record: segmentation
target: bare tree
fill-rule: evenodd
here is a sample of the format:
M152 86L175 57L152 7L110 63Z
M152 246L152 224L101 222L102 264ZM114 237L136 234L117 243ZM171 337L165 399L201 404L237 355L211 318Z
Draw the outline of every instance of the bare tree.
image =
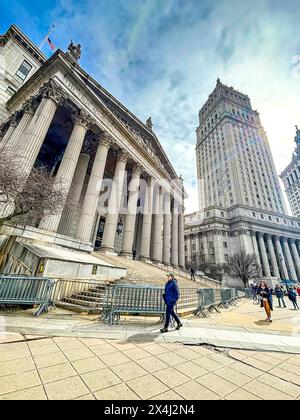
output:
M63 210L65 202L66 195L62 188L54 187L54 179L49 173L45 167L34 167L27 179L22 169L22 159L14 155L9 151L2 149L0 153L0 225L7 221L13 221L19 223L28 223L29 220L34 221L38 221L45 215L53 215L58 214Z
M224 264L220 264L209 262L199 261L197 265L198 269L203 272L209 277L218 281L222 282L224 274L225 274L225 266Z
M225 266L225 270L227 274L235 278L240 278L246 287L250 280L258 278L260 274L260 268L256 256L253 254L248 254L244 251L242 251L229 258L228 262Z

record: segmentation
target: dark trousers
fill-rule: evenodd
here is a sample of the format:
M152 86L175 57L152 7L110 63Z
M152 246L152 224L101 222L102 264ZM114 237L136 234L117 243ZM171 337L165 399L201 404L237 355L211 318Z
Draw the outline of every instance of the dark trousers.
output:
M191 274L191 280L194 280L195 282L195 275L193 274Z
M293 300L292 302L295 309L299 309L298 305L297 300Z
M175 304L167 304L166 307L166 315L165 324L165 328L168 328L170 321L170 317L172 316L178 325L180 324L180 320L174 310L174 308Z
M282 302L284 307L286 307L286 305L283 297L279 297L277 298L278 300L279 305L281 308L281 302Z

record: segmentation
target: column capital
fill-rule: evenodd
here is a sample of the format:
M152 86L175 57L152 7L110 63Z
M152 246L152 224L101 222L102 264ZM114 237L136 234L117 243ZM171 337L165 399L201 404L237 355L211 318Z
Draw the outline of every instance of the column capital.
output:
M20 111L16 111L10 118L9 121L9 125L12 127L17 127L20 117Z
M151 176L146 176L144 179L148 186L151 186L153 179Z
M289 242L292 244L295 244L296 242L296 240L292 238L289 238Z
M143 166L138 163L134 163L132 166L132 174L135 175L141 175L144 171L144 170Z
M102 133L97 135L97 140L99 141L99 145L104 146L108 149L109 149L113 146L115 142L113 138L108 132L104 131Z
M122 162L127 163L127 162L130 158L130 157L129 153L122 149L119 149L116 154L117 160Z
M34 115L39 105L39 104L38 100L34 97L32 97L34 96L30 97L29 101L28 101L24 104L22 108L23 112L29 114Z
M286 237L282 237L282 240L285 244L287 242L287 238Z
M93 125L93 121L91 117L85 112L81 110L79 110L71 115L72 120L75 126L76 125L80 125L88 129Z
M43 85L41 89L40 88L40 93L43 98L48 98L53 100L57 105L61 103L65 98L62 88L55 82L51 79L49 79L49 81Z

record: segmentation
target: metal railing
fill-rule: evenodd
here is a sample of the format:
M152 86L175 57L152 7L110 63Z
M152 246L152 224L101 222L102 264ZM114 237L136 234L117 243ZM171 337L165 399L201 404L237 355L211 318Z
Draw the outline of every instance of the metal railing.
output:
M31 277L13 276L0 276L0 305L39 305L39 306L33 315L38 316L44 312L48 312L48 310L51 305L51 296L54 284L54 281L48 278Z

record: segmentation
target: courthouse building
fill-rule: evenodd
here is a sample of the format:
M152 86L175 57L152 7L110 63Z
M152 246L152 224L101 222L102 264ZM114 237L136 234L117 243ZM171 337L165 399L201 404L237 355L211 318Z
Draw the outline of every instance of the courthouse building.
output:
M295 138L296 148L292 158L292 162L288 166L281 175L293 214L296 217L300 218L300 130L296 126L296 134Z
M300 280L300 219L288 216L272 155L266 134L261 124L259 113L253 110L248 96L223 84L218 79L216 87L199 113L200 124L197 130L197 138L196 153L200 212L185 216L186 262L187 266L196 265L200 262L223 264L234 254L244 250L248 253L256 255L261 266L262 274L266 279L281 279Z
M62 182L67 195L66 202L71 202L73 206L67 206L58 214L46 217L24 227L8 223L0 229L0 251L13 254L13 260L8 258L3 271L24 272L24 254L31 252L57 254L63 261L63 255L78 254L82 258L86 257L95 271L95 258L90 260L90 253L95 250L101 253L113 253L157 263L184 267L184 239L183 186L153 130L151 117L146 123L142 122L79 66L81 47L71 44L67 53L57 50L48 60L41 52L14 24L4 36L0 36L0 56L1 60L0 91L1 102L0 111L0 148L22 157L22 167L24 178L28 177L33 167L41 165L45 166L55 179L54 186ZM26 267L25 272L34 273L35 267ZM10 210L1 206L2 215Z

